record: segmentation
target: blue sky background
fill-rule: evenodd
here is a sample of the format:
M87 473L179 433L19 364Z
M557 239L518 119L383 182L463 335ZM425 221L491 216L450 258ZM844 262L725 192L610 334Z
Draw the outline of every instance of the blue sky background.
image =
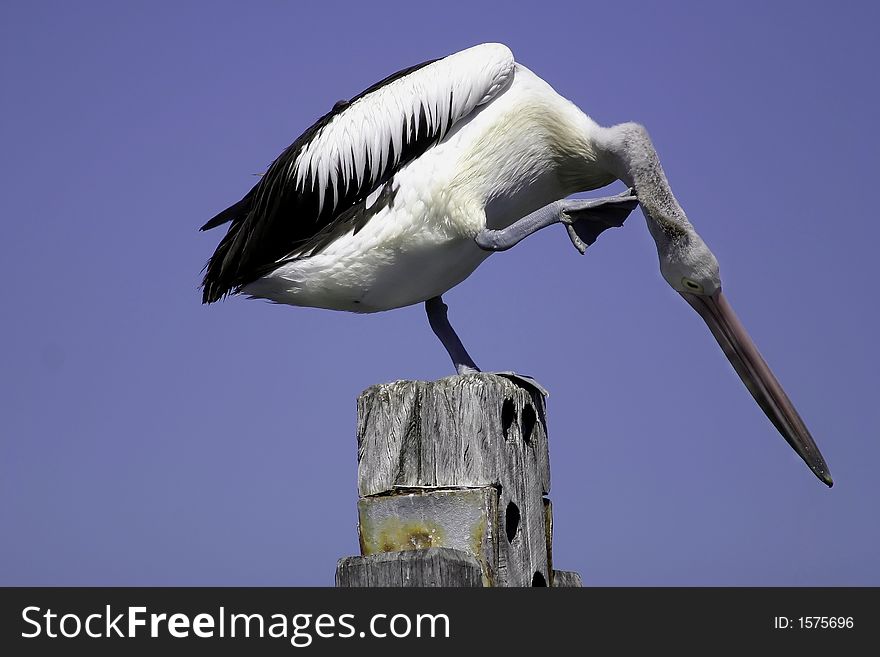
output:
M548 388L557 566L579 571L589 585L880 585L880 432L876 206L878 137L876 3L687 2L454 3L166 2L4 2L0 8L0 222L0 300L0 583L42 585L328 585L339 557L357 553L355 397L367 385L402 378L439 378L451 369L419 306L369 317L277 306L238 298L203 308L197 289L201 268L221 235L196 231L205 220L242 196L272 159L320 114L394 70L484 41L503 41L526 64L603 125L635 119L648 126L677 196L721 263L726 293L808 423L830 466L837 485L826 490L778 435L739 381L701 320L659 277L655 248L639 212L579 258L561 229L546 231L488 262L446 297L455 325L482 368L530 372Z

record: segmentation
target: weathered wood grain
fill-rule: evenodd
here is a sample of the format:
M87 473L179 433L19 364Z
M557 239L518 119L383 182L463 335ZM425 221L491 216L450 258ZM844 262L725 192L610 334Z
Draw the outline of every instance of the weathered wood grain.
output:
M476 487L501 483L499 473L514 467L547 494L550 487L549 455L547 441L544 398L536 389L518 385L503 376L482 373L462 376L457 375L434 381L400 381L372 386L362 393L358 401L359 494L365 496L388 492L397 487L438 486Z
M548 571L550 574L548 581L548 586L554 586L553 579L554 575L552 550L553 542L553 526L552 503L548 498L543 498L544 507L545 533L545 537L547 553Z
M425 487L494 487L498 492L498 525L499 544L496 586L547 586L551 582L544 497L549 492L550 480L544 397L538 390L499 375L475 374L450 377L433 382L401 381L374 386L363 392L358 401L358 486L361 497L394 493L402 488Z
M583 585L580 575L578 573L570 571L557 571L559 570L553 572L553 582L552 586L556 588L575 587L582 587Z
M428 548L424 549L381 553L366 556L346 557L338 562L336 574L336 587L483 587L482 569L480 564L471 554L448 548Z

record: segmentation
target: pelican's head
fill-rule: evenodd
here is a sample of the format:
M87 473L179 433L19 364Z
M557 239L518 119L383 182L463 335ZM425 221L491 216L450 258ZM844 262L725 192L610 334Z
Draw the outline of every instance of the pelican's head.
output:
M634 189L657 247L662 275L669 285L684 298L706 323L728 359L758 404L790 445L801 457L819 479L829 486L833 483L827 466L806 426L722 293L718 262L714 255L694 229L672 192L646 129L639 124L627 123L607 128L596 128L595 141L600 160L609 172Z
M711 295L721 288L720 269L716 257L687 221L674 223L665 218L650 216L648 225L657 245L661 275L676 292L703 295Z
M703 319L745 385L764 412L790 445L801 457L819 479L830 487L833 483L829 470L810 433L797 411L723 294L717 259L687 220L682 212L676 217L651 214L650 203L643 206L648 224L657 245L661 272L667 282Z

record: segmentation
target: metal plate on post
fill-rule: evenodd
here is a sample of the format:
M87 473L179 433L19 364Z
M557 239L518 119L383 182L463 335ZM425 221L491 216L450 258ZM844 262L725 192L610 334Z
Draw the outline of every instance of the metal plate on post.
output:
M484 586L495 586L498 563L498 492L493 486L474 488L430 490L412 489L399 490L395 494L364 497L358 503L360 544L362 555L443 547L455 549L473 555L482 566Z

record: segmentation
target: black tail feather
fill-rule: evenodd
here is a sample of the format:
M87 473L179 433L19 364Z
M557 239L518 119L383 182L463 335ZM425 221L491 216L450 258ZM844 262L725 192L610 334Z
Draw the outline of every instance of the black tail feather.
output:
M209 230L229 222L233 222L226 234L209 260L205 268L205 273L201 286L203 290L202 302L206 304L218 301L233 291L238 284L237 268L231 263L227 262L230 249L238 236L239 230L252 208L253 190L241 200L218 214L201 227L201 231Z
M233 205L219 213L202 226L199 230L204 231L209 230L236 219L245 217L251 208L252 195L250 193Z

